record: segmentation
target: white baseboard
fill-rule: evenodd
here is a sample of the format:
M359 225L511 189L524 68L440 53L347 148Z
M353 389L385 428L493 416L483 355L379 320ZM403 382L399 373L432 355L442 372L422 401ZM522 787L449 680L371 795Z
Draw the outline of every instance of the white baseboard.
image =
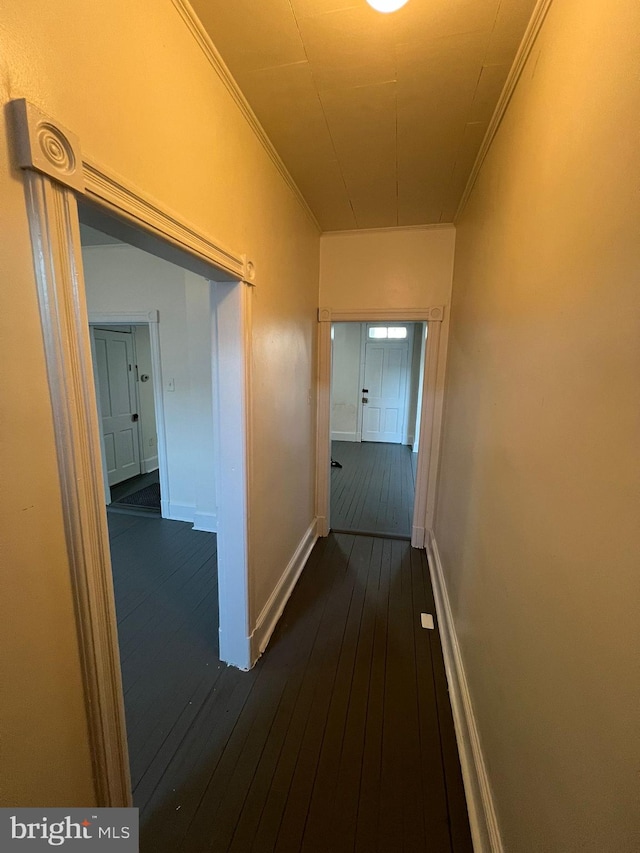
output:
M150 473L156 470L158 470L159 466L158 456L154 454L154 456L146 458L142 460L142 473Z
M166 506L166 516L164 511L165 507L163 506L162 516L173 520L182 521L194 523L195 507L192 505L182 505L174 503L168 503Z
M460 649L457 637L441 562L436 541L432 531L427 531L426 546L439 626L462 772L474 849L475 853L503 853L504 849L501 838L490 785L482 750Z
M211 513L195 512L193 516L193 529L196 530L217 533L217 513Z
M302 538L276 586L257 619L256 626L251 637L252 660L256 660L265 650L278 621L312 550L318 538L317 527L317 519L314 519Z
M426 547L426 532L424 527L420 527L412 526L411 541L411 545L413 548L417 548L421 549Z
M162 517L174 520L192 523L195 530L217 533L217 515L214 513L209 513L197 512L195 505L185 505L173 503L165 504L161 501L162 511Z
M360 441L357 432L339 431L331 431L331 440L334 441L356 442Z

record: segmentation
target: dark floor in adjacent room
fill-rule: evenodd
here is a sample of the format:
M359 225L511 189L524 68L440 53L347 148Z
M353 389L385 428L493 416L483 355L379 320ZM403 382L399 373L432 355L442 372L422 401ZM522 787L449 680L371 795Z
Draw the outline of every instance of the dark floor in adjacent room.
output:
M220 664L217 657L215 535L192 531L189 524L109 513L135 804L140 807L142 853L203 853L263 851L337 853L345 851L414 852L472 851L471 842L439 636L420 627L420 612L435 612L425 555L402 541L335 533L317 543L266 652L252 671L246 673Z
M110 511L148 515L152 514L156 515L160 515L160 500L155 507L133 505L121 502L144 489L155 484L159 490L159 471L156 469L155 471L138 475L110 487L111 504L109 506Z
M409 446L385 443L332 441L332 458L341 464L342 468L331 467L331 526L334 530L368 533L406 538L411 536L417 456Z

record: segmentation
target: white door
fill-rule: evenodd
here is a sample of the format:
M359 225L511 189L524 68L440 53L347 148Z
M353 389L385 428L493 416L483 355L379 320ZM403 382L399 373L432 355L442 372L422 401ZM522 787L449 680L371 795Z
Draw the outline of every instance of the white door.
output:
M97 392L99 396L108 484L111 486L141 473L138 416L136 405L135 368L132 335L130 331L112 331L94 328L93 333L95 345Z
M403 441L406 412L406 400L409 346L408 341L368 340L365 346L365 358L364 383L362 392L363 408L363 418L362 441L399 443Z

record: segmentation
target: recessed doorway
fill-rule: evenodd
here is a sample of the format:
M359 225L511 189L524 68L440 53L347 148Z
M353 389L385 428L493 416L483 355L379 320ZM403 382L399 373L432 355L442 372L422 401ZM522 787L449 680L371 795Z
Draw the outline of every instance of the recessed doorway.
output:
M217 514L212 329L211 284L208 280L132 244L81 224L81 237L109 537L133 804L139 808L143 824L150 819L151 800L170 796L179 747L226 666L220 659L216 524Z
M319 374L317 464L317 513L319 534L326 537L332 525L331 504L331 476L336 466L331 463L332 440L362 441L362 398L368 386L364 383L364 356L360 361L360 368L354 368L352 359L350 384L352 400L347 406L333 406L337 399L332 397L332 375L342 383L346 375L334 365L334 342L338 325L368 324L369 328L385 328L387 337L389 328L416 323L423 327L425 334L420 336L421 358L415 363L419 365L418 391L415 401L414 435L411 444L418 451L415 463L415 489L410 536L412 547L423 548L433 521L442 412L446 335L441 332L444 310L441 305L430 308L399 310L361 310L333 311L329 308L320 308L318 312L319 328ZM412 417L405 417L405 430L411 427Z
M419 401L425 354L426 328L425 323L380 322L360 323L347 322L332 324L331 443L331 528L336 531L367 533L410 539L415 495L420 410Z

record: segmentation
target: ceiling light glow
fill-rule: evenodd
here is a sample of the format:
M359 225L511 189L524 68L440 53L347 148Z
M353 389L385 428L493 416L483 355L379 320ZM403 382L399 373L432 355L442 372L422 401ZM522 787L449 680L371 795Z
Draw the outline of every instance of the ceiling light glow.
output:
M367 2L371 7L380 12L387 13L393 12L405 5L408 0L367 0Z

